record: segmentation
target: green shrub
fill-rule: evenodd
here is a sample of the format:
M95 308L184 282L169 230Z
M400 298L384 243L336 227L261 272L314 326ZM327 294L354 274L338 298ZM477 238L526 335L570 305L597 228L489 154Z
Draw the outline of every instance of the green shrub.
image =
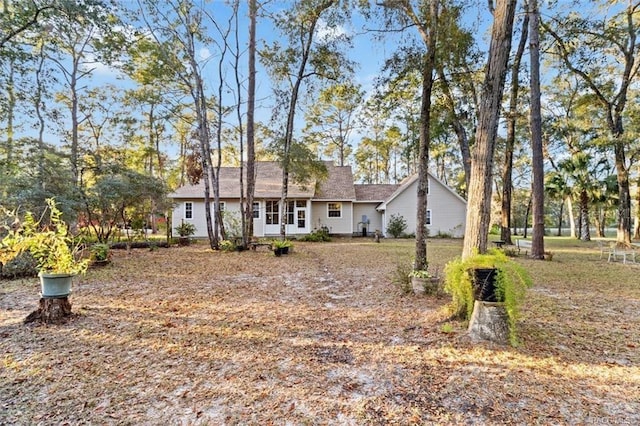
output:
M398 260L395 270L392 272L391 281L403 294L413 294L413 289L411 279L411 274L413 270L412 262L408 261L406 260Z
M174 228L180 237L188 237L194 235L196 231L196 228L194 224L187 222L182 222L180 225Z
M510 340L512 344L516 344L516 322L519 316L519 306L523 302L527 288L531 286L532 282L527 272L521 265L510 259L501 250L493 249L484 254L476 254L466 259L457 258L447 264L445 268L445 283L444 290L453 297L450 306L453 316L465 320L469 320L473 312L474 303L473 278L473 270L481 268L497 268L496 293L498 300L504 302L509 322Z
M4 264L0 264L0 277L10 279L32 277L37 276L38 272L37 268L38 264L35 258L28 252L22 252L13 259Z
M105 261L109 259L110 255L110 249L108 244L104 243L95 243L90 247L91 259L95 261Z
M406 221L402 215L396 214L392 214L390 217L389 222L387 226L387 232L394 238L399 238L404 232L407 227Z
M228 240L222 240L220 243L220 249L225 252L231 252L236 250L236 246L235 245L232 241Z
M313 242L328 242L332 240L327 229L323 227L314 231L307 235L303 236L299 238L300 241Z
M285 239L283 240L273 240L272 245L273 248L287 248L292 247L292 244L290 240Z

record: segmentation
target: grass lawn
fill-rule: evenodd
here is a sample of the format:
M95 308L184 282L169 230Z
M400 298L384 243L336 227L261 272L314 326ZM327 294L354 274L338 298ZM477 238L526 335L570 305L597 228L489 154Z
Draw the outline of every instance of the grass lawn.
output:
M113 264L76 279L71 299L75 316L62 326L22 325L22 319L38 305L38 280L0 281L0 425L105 424L121 425L322 424L640 424L640 265L607 263L593 244L562 238L546 238L546 248L554 253L553 262L518 258L530 272L536 285L529 290L519 325L520 344L517 348L470 342L463 323L448 322L444 308L449 298L405 295L390 281L399 263L408 262L414 249L411 240L384 240L378 244L363 239L341 240L329 243L296 243L292 254L276 258L271 252L213 253L203 244L154 250L115 251ZM434 240L428 244L430 266L442 266L461 252L461 240Z

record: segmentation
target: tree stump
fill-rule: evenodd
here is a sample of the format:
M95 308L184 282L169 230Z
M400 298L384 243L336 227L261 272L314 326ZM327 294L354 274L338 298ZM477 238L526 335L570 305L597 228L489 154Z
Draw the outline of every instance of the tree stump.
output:
M71 304L69 301L68 296L64 297L54 298L40 298L39 303L39 308L35 311L29 314L24 320L25 324L38 321L47 324L57 324L64 323L72 315L71 308Z
M468 330L470 335L473 339L486 340L501 344L509 344L509 326L507 312L504 303L480 301L475 301L473 311Z

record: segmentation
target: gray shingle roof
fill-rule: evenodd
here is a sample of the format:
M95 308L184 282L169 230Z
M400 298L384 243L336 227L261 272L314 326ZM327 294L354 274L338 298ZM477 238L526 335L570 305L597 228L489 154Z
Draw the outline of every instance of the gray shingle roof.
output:
M352 171L350 166L334 166L330 163L327 164L328 175L327 179L319 183L319 187L313 199L324 200L355 200L356 196L354 187Z
M256 165L256 181L255 198L279 198L281 195L282 173L279 163L275 162L258 162ZM239 188L239 181L240 167L221 167L219 181L220 197L226 199L240 197ZM198 184L194 185L188 184L177 189L170 197L176 199L204 198L204 182L202 179ZM315 182L311 182L303 187L296 184L292 184L290 179L288 194L289 198L312 198L314 195ZM332 174L330 169L330 178ZM244 181L246 185L246 177ZM212 198L214 194L210 194Z
M391 196L400 186L399 184L356 184L354 187L357 201L371 201L382 202Z

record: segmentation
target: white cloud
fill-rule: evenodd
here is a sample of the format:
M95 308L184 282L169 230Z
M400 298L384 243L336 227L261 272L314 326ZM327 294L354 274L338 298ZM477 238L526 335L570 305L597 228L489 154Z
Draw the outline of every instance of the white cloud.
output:
M329 27L325 21L319 19L317 26L317 36L318 40L323 41L331 41L347 35L348 33L344 27L340 25L332 27Z
M198 50L198 58L201 60L206 60L210 58L211 56L211 52L208 48L204 47Z

